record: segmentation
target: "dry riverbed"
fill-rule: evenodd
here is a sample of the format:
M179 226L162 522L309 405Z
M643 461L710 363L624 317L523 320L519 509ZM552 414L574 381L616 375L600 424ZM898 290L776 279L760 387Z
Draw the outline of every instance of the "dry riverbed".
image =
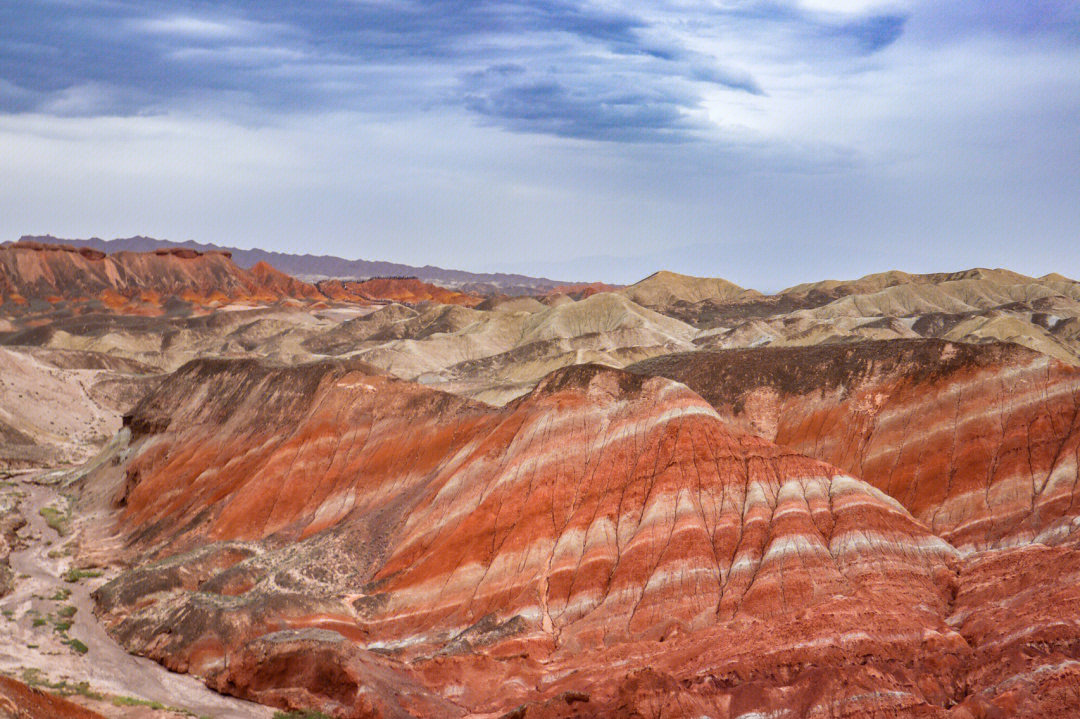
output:
M119 719L167 719L173 717L210 717L214 719L268 719L275 713L271 709L217 694L193 677L172 673L151 660L129 655L109 637L94 616L91 592L112 577L97 571L80 571L71 567L70 502L54 487L35 483L33 473L0 480L0 506L21 513L27 522L17 533L18 543L9 558L15 589L0 599L0 672L34 685L56 691L108 717Z

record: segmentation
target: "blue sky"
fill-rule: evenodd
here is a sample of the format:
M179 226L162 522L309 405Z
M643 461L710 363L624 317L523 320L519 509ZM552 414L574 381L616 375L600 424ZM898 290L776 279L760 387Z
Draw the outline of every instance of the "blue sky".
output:
M663 267L771 289L816 278L845 277L892 268L926 272L979 265L1080 274L1080 3L1043 1L923 2L916 0L665 0L651 2L345 0L301 3L22 0L0 5L0 238L29 233L109 237L135 234L483 270L509 270L625 282Z

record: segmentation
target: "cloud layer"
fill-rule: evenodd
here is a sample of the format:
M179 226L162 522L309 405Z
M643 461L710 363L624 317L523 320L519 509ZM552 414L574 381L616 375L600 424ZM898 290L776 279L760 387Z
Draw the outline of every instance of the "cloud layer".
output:
M783 4L748 2L731 5L654 5L649 16L625 8L568 0L486 0L464 3L448 0L333 0L318 3L248 2L178 4L157 1L68 3L61 0L32 0L11 4L0 16L0 65L4 73L0 111L82 116L160 113L179 108L218 106L240 112L339 110L398 112L449 104L464 107L483 121L512 130L582 138L632 141L683 140L701 135L701 100L710 87L759 95L767 91L747 69L694 46L720 29L741 24L775 28L805 47L807 53L864 55L882 50L902 35L906 15L897 12L823 13Z
M28 0L0 5L0 234L9 239L25 232L99 236L141 234L298 250L317 243L321 252L483 269L544 267L620 281L666 257L682 271L724 275L759 286L793 284L817 274L850 275L895 266L910 270L992 264L1080 275L1080 212L1080 4L1063 0L659 0L655 2L551 0L328 0L324 2L108 0Z

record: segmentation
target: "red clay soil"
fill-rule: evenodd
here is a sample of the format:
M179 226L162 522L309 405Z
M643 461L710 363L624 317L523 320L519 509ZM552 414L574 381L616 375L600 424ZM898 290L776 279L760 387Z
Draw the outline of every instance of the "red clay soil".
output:
M769 440L843 468L892 496L939 535L964 552L1032 542L1055 544L1075 540L1080 508L1075 489L1080 478L1080 370L1019 346L1001 343L973 345L933 340L895 340L814 347L769 348L687 353L655 358L635 365L630 371L667 377L683 383L706 398L722 416Z
M128 649L197 675L219 690L289 708L312 707L339 717L492 715L497 716L960 716L949 709L969 701L973 648L949 622L963 564L954 549L933 535L894 500L837 469L726 425L703 399L679 384L585 364L547 376L533 393L505 408L491 408L337 361L284 369L249 361L198 361L185 366L141 403L126 420L133 437L130 458L90 479L84 491L119 505L115 530L135 567L97 592L102 620ZM1000 697L988 688L987 707Z
M104 719L102 715L79 706L59 696L34 688L14 679L0 675L0 719Z

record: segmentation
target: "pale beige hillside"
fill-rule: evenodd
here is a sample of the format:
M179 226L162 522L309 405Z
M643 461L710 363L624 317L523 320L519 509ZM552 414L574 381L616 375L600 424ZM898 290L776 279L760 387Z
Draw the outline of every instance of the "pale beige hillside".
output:
M633 347L648 347L674 351L678 348L690 349L698 331L679 321L643 307L618 294L600 293L583 300L546 308L540 312L476 311L479 316L476 321L456 331L385 342L360 352L356 356L375 366L407 379L434 374L454 366L508 353L523 347L540 348L529 359L537 368L549 366L543 361L548 351L553 356L582 351L605 352ZM547 372L538 370L529 373L537 378Z
M934 285L961 280L975 280L1007 285L1032 283L1040 280L1006 269L973 268L956 272L942 273L912 274L896 270L870 274L854 280L826 280L800 284L781 291L779 295L805 295L815 291L838 296L873 293L899 285ZM1048 275L1039 279L1072 282L1061 275Z
M0 473L32 467L55 466L84 461L95 453L120 427L122 414L133 406L156 377L146 374L148 368L97 354L30 348L0 347Z
M1014 303L1028 303L1055 298L1080 301L1080 285L1072 283L1044 283L1036 281L1012 284L983 280L964 279L934 284L909 284L897 285L872 293L847 295L822 306L800 311L818 318L894 316L900 317L933 313L960 313L991 309Z
M975 317L960 323L944 335L945 339L973 342L998 340L1016 343L1050 356L1074 364L1078 363L1075 345L1071 347L1040 327L1020 318L1003 313L993 313L992 315Z
M849 281L826 281L798 286L753 304L754 313L728 312L725 318L698 336L697 346L723 348L822 344L868 340L934 337L972 343L1004 339L1071 363L1080 363L1080 337L1075 324L1080 314L1080 284L1057 274L1034 278L1007 270L978 268L961 272L915 275L892 271ZM723 318L724 306L716 314ZM738 303L727 308L740 309Z
M623 296L642 306L652 308L667 308L679 303L691 304L709 300L735 300L760 295L756 291L745 289L725 279L688 276L667 271L659 271L635 284L618 291Z

